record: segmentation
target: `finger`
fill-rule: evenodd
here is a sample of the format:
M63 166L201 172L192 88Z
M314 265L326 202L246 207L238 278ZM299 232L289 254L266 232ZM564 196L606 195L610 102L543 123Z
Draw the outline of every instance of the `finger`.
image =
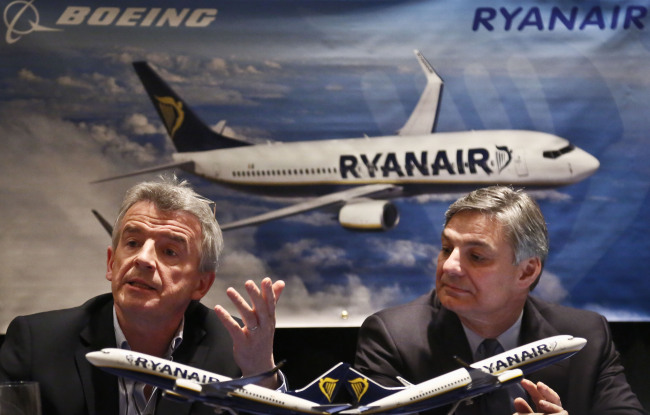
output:
M284 281L280 280L274 282L269 278L265 278L262 282L262 293L267 307L267 311L269 316L274 319L276 310L276 306L280 296L284 289L285 285Z
M219 305L214 307L215 313L226 329L229 333L234 342L237 342L240 338L242 334L240 325L239 324L226 309Z
M258 319L262 325L275 327L275 313L277 300L284 287L284 282L274 283L269 277L263 279L260 285L260 290L253 290L251 293L251 299L256 304L255 309ZM252 287L257 288L251 281ZM260 301L256 301L258 297Z
M536 403L540 400L545 399L537 388L537 385L531 381L527 379L523 379L520 383L525 390L529 395L532 401Z
M514 399L514 409L517 414L529 414L533 412L532 408L530 406L525 399L524 399L520 397Z
M275 303L276 305L285 287L285 282L282 280L278 280L272 285L274 295Z
M537 405L538 412L542 412L546 414L558 414L562 412L563 408L559 405L550 402L545 400L540 400Z
M241 295L233 288L231 287L226 290L227 295L235 306L239 312L240 316L244 323L244 325L250 329L259 325L257 318L253 310Z
M541 393L544 399L549 402L557 405L561 407L562 406L560 396L552 389L542 382L537 382L537 388Z
M251 302L253 315L258 325L264 326L268 326L268 307L265 300L265 290L264 286L270 284L268 283L264 284L264 279L260 285L261 289L251 280L245 282L245 286Z

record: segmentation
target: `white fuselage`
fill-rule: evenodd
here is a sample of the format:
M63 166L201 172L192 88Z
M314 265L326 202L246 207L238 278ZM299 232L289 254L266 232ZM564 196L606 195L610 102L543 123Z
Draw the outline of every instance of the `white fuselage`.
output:
M317 406L311 401L279 391L273 390L253 384L247 384L243 386L227 390L222 397L201 394L204 385L216 382L228 382L231 378L164 359L127 350L110 348L95 352L88 353L86 357L94 365L117 375L136 379L171 392L188 400L199 400L210 405L260 414L324 414L324 412L312 409ZM183 384L187 387L181 387L176 383L180 379L191 381Z
M406 387L387 396L372 402L366 402L358 408L345 410L340 413L344 415L374 414L385 413L402 415L430 409L476 396L477 392L483 393L480 386L472 384L473 380L468 370L461 368L416 385ZM558 335L524 345L470 365L473 368L495 376L504 375L509 371L520 370L525 374L529 373L568 357L582 349L586 343L586 339L565 335Z
M265 144L221 150L174 154L175 161L195 161L195 173L215 181L237 187L261 189L310 187L313 193L318 193L318 185L348 186L375 183L387 183L410 187L413 194L432 191L431 186L474 184L478 185L499 184L551 187L575 183L594 173L600 164L597 159L558 136L540 132L512 130L454 132L417 136L397 136Z

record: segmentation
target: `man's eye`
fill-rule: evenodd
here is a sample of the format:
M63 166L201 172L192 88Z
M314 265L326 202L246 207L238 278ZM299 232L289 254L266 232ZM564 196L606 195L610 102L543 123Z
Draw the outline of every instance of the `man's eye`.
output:
M452 250L452 248L446 246L442 246L441 249L441 253L444 255L449 256L451 254Z
M471 259L476 262L480 262L484 260L486 258L482 255L478 254L471 254Z
M137 245L137 241L133 240L130 240L126 241L125 245L129 247L136 247Z
M164 251L167 256L173 256L173 257L177 256L177 252L175 250L171 249L165 249L165 251Z

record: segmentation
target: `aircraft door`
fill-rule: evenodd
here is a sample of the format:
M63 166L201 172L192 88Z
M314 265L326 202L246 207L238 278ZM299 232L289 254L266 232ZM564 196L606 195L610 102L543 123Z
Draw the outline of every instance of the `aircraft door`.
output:
M525 158L524 151L520 149L516 149L514 155L513 160L518 177L527 177L529 173L528 174L528 170Z

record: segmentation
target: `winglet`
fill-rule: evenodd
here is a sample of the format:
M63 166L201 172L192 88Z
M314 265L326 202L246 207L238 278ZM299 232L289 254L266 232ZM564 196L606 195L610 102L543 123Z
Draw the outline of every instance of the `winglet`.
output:
M431 134L435 129L439 111L439 104L442 94L443 82L433 67L418 50L413 50L427 79L427 84L418 102L406 123L399 131L399 135L420 135Z

